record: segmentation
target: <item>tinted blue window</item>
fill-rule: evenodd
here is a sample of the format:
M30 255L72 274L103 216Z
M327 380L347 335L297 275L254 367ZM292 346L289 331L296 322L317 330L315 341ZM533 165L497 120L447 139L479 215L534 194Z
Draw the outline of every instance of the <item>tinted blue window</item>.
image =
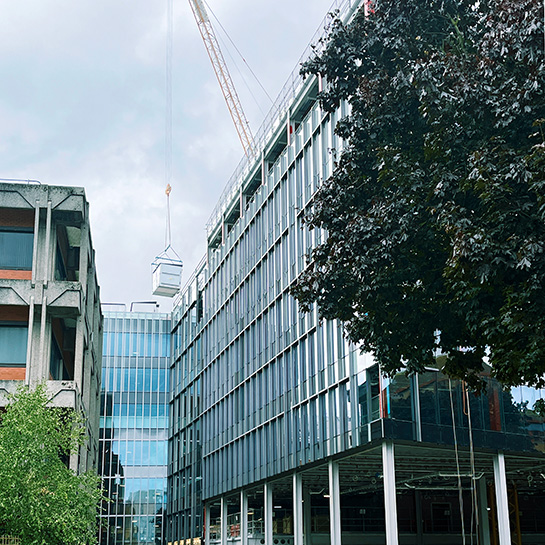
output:
M5 325L0 323L0 364L19 365L25 366L26 360L27 342L28 332L27 325L13 325L7 324Z
M8 229L2 228L0 231L0 269L29 270L32 268L33 241L34 236L32 229Z
M146 475L150 471L157 475L158 468L164 468L165 474L167 461L168 409L163 393L163 403L157 403L157 392L166 390L166 378L159 376L167 371L168 361L166 357L153 357L154 352L158 354L166 348L164 331L168 331L170 322L165 315L138 320L128 313L127 318L107 317L103 325L108 331L104 338L103 380L106 395L111 394L112 406L109 412L114 416L107 418L104 413L100 424L107 428L101 441L105 463L103 471L110 471L116 462L126 475L120 492L123 502L129 502L132 506L121 516L109 508L102 518L102 529L121 527L131 535L131 542L146 543L163 543L160 511L165 507L166 479L136 478L129 475ZM143 516L152 504L153 516ZM114 545L111 533L104 545ZM155 394L149 397L146 393Z

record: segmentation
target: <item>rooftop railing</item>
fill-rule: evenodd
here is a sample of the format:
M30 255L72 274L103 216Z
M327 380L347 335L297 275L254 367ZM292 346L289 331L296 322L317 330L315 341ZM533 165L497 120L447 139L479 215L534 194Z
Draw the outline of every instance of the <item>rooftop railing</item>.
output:
M332 14L336 13L341 20L347 21L364 0L335 0L319 28L314 35L279 94L274 104L269 111L254 138L254 146L253 153L248 158L245 154L229 180L206 226L208 237L214 232L228 206L237 195L246 176L260 159L263 150L271 135L281 122L284 116L300 91L303 84L303 78L300 73L300 68L303 63L321 52L324 47L319 40L326 36L333 20Z

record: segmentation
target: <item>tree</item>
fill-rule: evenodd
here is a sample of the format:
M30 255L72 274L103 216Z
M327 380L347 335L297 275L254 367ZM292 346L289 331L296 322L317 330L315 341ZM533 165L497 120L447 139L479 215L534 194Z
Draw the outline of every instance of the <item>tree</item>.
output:
M85 429L80 415L69 409L64 408L48 407L48 399L45 387L41 385L33 390L23 386L11 397L5 413L1 415L0 436L0 527L5 534L17 537L26 545L80 545L96 542L97 507L101 497L99 476L91 472L77 474L68 468L66 462L72 452L76 451L82 443Z
M347 26L335 19L321 51L303 66L303 74L320 74L326 83L320 97L323 108L331 113L343 99L350 103L350 114L337 124L336 131L345 144L332 174L317 193L307 219L311 228L325 228L328 237L311 254L307 268L291 291L306 312L316 303L322 318L343 320L347 336L364 350L373 352L385 373L406 369L410 374L434 363L438 350L446 356L443 371L478 387L484 359L488 358L493 373L504 385L544 385L545 365L545 62L543 46L543 13L541 0L376 0L372 14L366 17L361 10Z

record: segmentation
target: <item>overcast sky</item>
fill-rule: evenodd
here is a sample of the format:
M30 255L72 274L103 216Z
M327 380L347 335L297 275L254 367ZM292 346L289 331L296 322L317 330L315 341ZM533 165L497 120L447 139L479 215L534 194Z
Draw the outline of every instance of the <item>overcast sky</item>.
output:
M90 203L92 232L102 301L128 303L152 299L150 263L164 249L166 216L165 177L165 102L166 0L19 0L3 2L0 28L0 178L35 179L47 184L84 186ZM205 226L227 181L244 155L187 0L174 1L173 92L173 170L171 199L172 245L184 260L184 283L206 251ZM325 17L333 0L207 0L209 6L270 95L275 98ZM247 117L255 133L271 103L246 70L237 71L234 62L242 69L244 65L212 17ZM161 298L161 310L170 311L172 301Z

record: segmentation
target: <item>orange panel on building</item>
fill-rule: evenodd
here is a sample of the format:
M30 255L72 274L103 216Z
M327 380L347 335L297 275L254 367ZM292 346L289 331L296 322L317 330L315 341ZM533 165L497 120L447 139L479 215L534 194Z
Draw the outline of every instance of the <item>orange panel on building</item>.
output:
M26 367L0 367L0 380L24 380L26 375Z
M6 270L0 269L0 279L4 279L27 280L31 280L32 276L32 271L26 270Z

